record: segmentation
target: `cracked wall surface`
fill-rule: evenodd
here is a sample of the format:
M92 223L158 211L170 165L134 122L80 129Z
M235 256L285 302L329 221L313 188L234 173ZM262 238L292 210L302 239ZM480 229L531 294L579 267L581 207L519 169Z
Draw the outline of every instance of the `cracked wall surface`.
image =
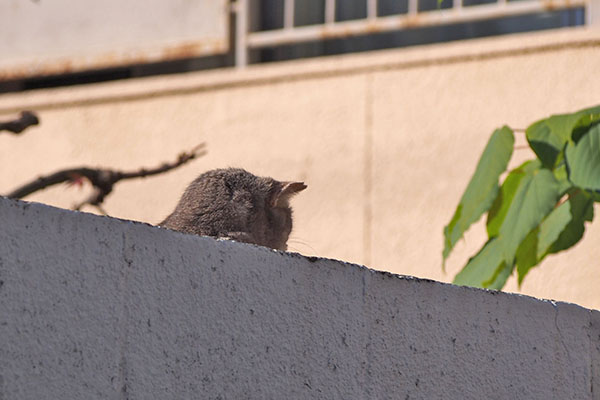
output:
M251 399L276 398L311 399L412 399L457 398L600 399L600 313L572 304L539 300L530 297L478 290L381 272L344 262L272 251L265 248L180 234L148 225L0 198L0 399L84 398L89 399L149 399L156 398Z

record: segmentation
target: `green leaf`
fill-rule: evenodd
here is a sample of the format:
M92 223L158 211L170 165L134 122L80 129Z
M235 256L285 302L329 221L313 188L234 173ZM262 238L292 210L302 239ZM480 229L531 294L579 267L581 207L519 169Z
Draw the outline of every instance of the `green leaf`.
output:
M476 255L470 259L466 265L454 278L453 283L457 285L462 285L473 286L483 288L485 282L489 281L496 271L504 262L502 247L501 243L497 238L493 238L488 241Z
M521 243L516 253L516 264L519 287L521 284L523 279L529 270L540 261L537 257L539 227L537 227L531 231Z
M541 164L536 160L531 160L524 163L510 172L506 178L488 214L486 229L490 238L498 235L500 227L505 219L506 215L518 188L522 178L536 170L540 168Z
M591 127L600 123L600 106L596 106L591 108L585 109L578 113L581 117L573 128L571 136L572 141L577 143L579 140Z
M538 158L524 164L510 172L488 208L487 229L489 240L455 277L455 284L501 289L513 270L517 269L519 286L531 268L537 265L549 254L561 251L572 246L580 240L584 233L585 222L593 220L594 202L600 202L600 105L569 114L555 115L530 125L526 132L527 139ZM465 198L469 189L475 189L477 185L472 186L474 175L450 223L445 230L446 246L444 250L444 260L470 223L462 225L467 218ZM486 201L494 191L493 184L490 189L484 192ZM566 194L570 197L566 201L556 206L557 201Z
M504 261L497 269L491 279L485 282L484 283L484 287L490 289L498 290L502 289L513 270L515 265L508 264Z
M566 147L565 157L569 179L573 184L581 188L589 190L600 190L600 125L595 125L584 135L580 139L577 143L571 142Z
M538 121L531 125L526 130L526 137L531 147L546 168L553 169L563 148L571 139L576 140L583 130L592 125L600 121L600 106L582 110L574 113L557 115Z
M512 130L505 125L493 133L479 161L474 174L471 179L450 222L444 229L444 239L443 264L454 246L471 224L478 220L484 212L488 210L497 196L499 176L505 171L513 151L514 137Z
M584 221L593 221L593 215L594 211L593 204L593 198L587 193L583 191L577 191L571 195L566 203L568 202L571 219L555 241L548 250L548 253L556 253L568 249L577 243L583 236L585 230Z
M527 242L523 245L533 248L534 259L537 255L538 239L537 235L527 240L528 236L552 210L559 196L559 184L549 170L540 167L540 163L534 161L517 168L513 173L515 178L510 190L515 192L510 196L510 200L503 203L495 217L499 223L499 227L493 229L497 232L497 236L491 238L477 255L473 257L455 278L455 284L494 288L501 288L512 271L517 256L517 252L523 241ZM534 260L520 263L535 265ZM523 261L523 254L519 257ZM502 213L504 217L498 217ZM501 210L506 207L506 211Z
M573 218L571 210L571 201L567 201L553 209L540 225L538 243L536 255L539 262L545 256L552 245L557 241L561 234Z
M519 286L530 269L540 263L544 258L553 244L558 238L572 219L571 210L571 203L567 201L552 210L539 226L532 230L520 244L516 254L516 259L518 279Z
M535 123L526 129L526 136L530 146L536 154L537 156L547 168L552 168L562 148L569 138L567 134L563 134L563 130L554 131L548 124L549 120L544 120Z
M549 170L543 168L529 173L522 179L504 220L499 230L499 236L503 237L505 260L510 263L514 260L515 254L520 244L531 230L535 228L553 208L557 201L559 196L559 185L554 176Z
M565 163L561 163L562 164L554 169L553 173L555 177L559 184L559 192L561 196L573 187L572 183L568 179L568 175L566 165Z

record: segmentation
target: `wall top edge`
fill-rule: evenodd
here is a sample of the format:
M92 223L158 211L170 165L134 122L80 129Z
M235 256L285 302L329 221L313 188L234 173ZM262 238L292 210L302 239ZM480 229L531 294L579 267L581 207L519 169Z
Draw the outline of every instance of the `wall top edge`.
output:
M0 195L0 219L8 213L32 214L47 214L46 219L71 218L81 218L83 224L98 224L103 223L114 224L115 232L133 229L163 231L159 234L179 236L185 240L190 240L214 244L227 252L228 248L236 251L244 248L248 251L294 258L304 262L329 268L333 266L358 270L365 274L380 278L396 279L401 281L410 282L421 285L432 285L445 288L447 290L458 290L467 293L489 296L500 296L506 298L520 299L522 301L531 301L539 303L550 304L554 307L567 306L580 308L590 313L596 313L600 311L583 307L573 303L543 299L521 294L456 285L413 276L397 274L386 271L377 270L369 267L340 260L314 256L306 256L300 253L274 250L259 246L225 239L217 239L186 234L154 226L148 223L77 211L63 209L40 203L7 198Z

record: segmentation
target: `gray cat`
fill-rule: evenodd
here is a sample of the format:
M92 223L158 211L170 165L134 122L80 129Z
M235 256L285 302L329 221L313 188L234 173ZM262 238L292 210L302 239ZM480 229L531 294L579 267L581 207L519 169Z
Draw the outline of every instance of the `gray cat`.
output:
M202 174L188 186L172 214L159 224L163 227L187 233L224 238L229 238L242 242L255 244L281 250L287 250L287 241L292 228L292 211L289 205L289 200L291 196L307 187L303 182L280 182L268 177L258 177L242 169L230 168L212 170Z

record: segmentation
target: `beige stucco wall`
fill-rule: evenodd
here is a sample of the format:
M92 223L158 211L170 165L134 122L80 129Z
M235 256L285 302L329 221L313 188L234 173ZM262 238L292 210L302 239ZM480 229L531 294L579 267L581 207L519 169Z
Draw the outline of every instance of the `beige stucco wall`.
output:
M491 131L505 123L517 129L552 113L566 112L600 103L600 32L578 29L488 39L251 67L245 70L214 71L0 96L0 118L7 119L23 108L39 112L42 123L21 137L0 135L0 194L39 174L81 164L128 169L157 165L202 141L208 144L208 155L175 171L158 177L119 184L104 206L111 216L156 223L171 211L186 185L201 172L214 167L239 166L258 174L284 179L303 179L310 187L294 199L295 223L290 250L364 264L373 268L448 282L484 241L482 225L474 228L458 245L447 266L447 274L441 271L442 228L449 220ZM600 308L600 221L589 224L584 239L575 249L549 258L529 274L520 292L536 296L574 302L592 308ZM87 191L63 186L30 196L29 200L67 207L84 197ZM514 163L530 156L526 149L516 151ZM514 277L504 289L518 292ZM526 144L523 134L517 134L517 144Z

